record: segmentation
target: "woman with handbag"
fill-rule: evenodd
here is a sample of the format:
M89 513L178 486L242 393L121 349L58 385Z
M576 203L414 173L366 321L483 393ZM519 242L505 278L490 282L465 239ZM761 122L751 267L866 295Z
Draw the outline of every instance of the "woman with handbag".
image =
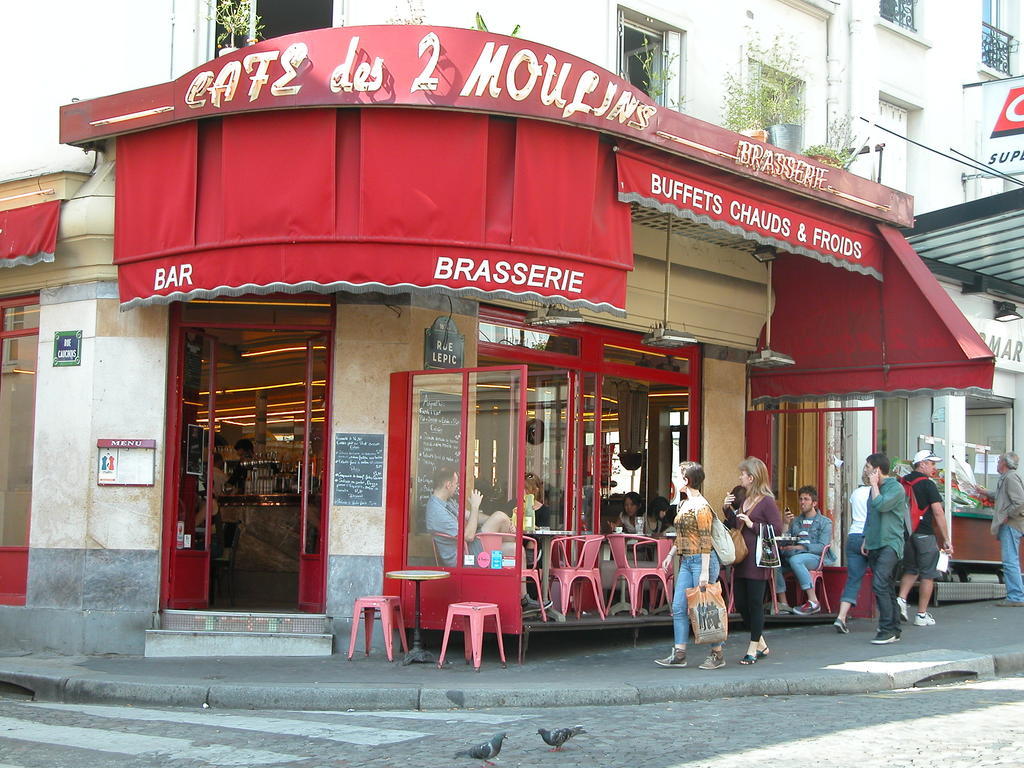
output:
M734 567L734 602L750 632L750 639L746 655L739 662L743 665L751 665L770 654L763 635L766 585L773 576L773 568L760 566L757 551L759 539L769 526L775 531L781 530L782 520L771 489L767 467L762 461L754 457L749 457L739 465L739 482L745 491L745 499L735 508L736 494L729 493L724 500L727 526L741 530L749 554Z
M702 466L695 462L683 462L680 466L682 495L675 520L676 540L662 563L662 568L669 572L675 553L681 554L675 581L672 611L674 634L674 648L666 658L656 660L656 664L665 667L681 668L687 666L686 651L690 628L686 591L691 588L716 583L719 573L719 560L713 549L712 541L713 509L700 492L705 476ZM712 646L705 661L700 665L700 669L717 669L725 666L722 642Z

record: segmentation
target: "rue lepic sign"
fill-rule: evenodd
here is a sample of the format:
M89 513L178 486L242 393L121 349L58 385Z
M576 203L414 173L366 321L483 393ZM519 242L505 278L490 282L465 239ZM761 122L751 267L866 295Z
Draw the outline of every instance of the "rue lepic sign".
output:
M79 366L81 362L82 330L75 331L57 331L54 336L53 367Z
M429 328L425 329L424 354L424 369L438 369L459 368L463 366L464 360L465 335L459 333L454 321L449 317L438 317Z

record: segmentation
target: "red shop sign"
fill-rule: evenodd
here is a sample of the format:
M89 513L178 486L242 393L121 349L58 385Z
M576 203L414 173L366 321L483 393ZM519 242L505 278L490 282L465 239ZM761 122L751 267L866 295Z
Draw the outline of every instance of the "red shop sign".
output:
M617 155L619 199L674 214L689 220L732 232L750 240L814 258L819 261L882 279L882 245L879 239L866 232L846 227L832 220L807 214L769 199L740 191L719 183L640 160L619 151Z

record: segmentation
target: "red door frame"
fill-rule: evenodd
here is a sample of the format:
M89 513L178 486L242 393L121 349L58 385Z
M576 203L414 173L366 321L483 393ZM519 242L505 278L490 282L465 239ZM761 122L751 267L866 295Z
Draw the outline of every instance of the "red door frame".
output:
M582 399L584 376L594 374L597 392L602 392L605 378L611 376L686 387L689 397L689 419L687 441L687 455L690 460L701 461L701 350L698 344L670 351L643 345L638 333L592 325L583 324L549 330L551 334L576 339L579 345L578 355L555 353L480 341L477 353L528 365L532 363L566 369L576 374L577 391ZM659 355L671 354L674 359L688 361L688 373L678 373L640 366L607 362L603 359L605 345L621 346L633 350ZM542 328L533 328L526 324L523 312L481 306L479 323L490 322L529 331L549 332ZM574 522L578 523L579 511L576 490L581 487L585 452L579 451L579 463L571 463L574 488L570 495ZM601 400L599 396L595 405L595 449L590 460L599 463L592 473L599 480L600 467L601 425ZM592 514L593 532L599 532L600 518L600 495L595 489ZM576 461L575 444L571 449L566 461ZM573 443L582 444L581 432Z
M387 474L387 503L385 520L384 573L408 568L409 501L413 459L411 442L413 407L411 400L413 382L416 377L462 375L461 424L459 470L459 499L466 499L467 484L469 383L472 374L514 371L520 374L516 445L526 446L526 392L528 369L523 365L398 372L391 374ZM442 580L423 582L421 586L422 627L433 629L443 629L448 604L460 601L482 601L498 603L503 633L520 634L522 630L520 595L522 559L517 556L514 568L490 569L466 566L458 559L454 568L440 566L435 569L451 571L453 577ZM404 615L412 617L414 588L411 582L383 578L383 594L401 595ZM522 499L524 491L525 451L519 449L513 471L516 478L515 499ZM519 552L522 546L522 515L520 515L516 530L516 547Z
M220 322L202 326L184 323L182 319L182 305L176 301L170 308L168 364L165 409L166 419L163 506L163 534L161 544L161 575L160 610L170 608L173 601L169 552L176 546L176 514L177 470L180 459L181 420L179 407L183 384L181 374L183 333L188 329L199 327L215 329L223 328L309 331L323 333L327 339L324 425L325 435L321 465L325 467L331 450L327 427L331 422L331 411L333 371L333 342L336 325L336 308L332 301L329 322L326 326L291 324L269 326L265 323L252 323ZM307 604L313 608L310 612L323 612L327 577L324 554L327 536L329 489L325 483L322 487L320 508L321 520L318 553L321 569L319 577L311 577L308 584L314 589ZM305 298L301 294L296 296L280 296L272 295L260 298L300 302ZM319 590L319 600L315 599L315 590ZM300 540L300 558L303 544Z
M31 504L30 513L26 520L25 545L17 546L0 546L0 605L8 605L21 606L25 605L27 589L27 571L29 552L28 542L31 523ZM40 304L38 294L0 300L0 320L8 309ZM4 339L39 335L38 323L36 327L17 331L3 331L0 325L0 346ZM2 348L0 348L0 358L2 358Z

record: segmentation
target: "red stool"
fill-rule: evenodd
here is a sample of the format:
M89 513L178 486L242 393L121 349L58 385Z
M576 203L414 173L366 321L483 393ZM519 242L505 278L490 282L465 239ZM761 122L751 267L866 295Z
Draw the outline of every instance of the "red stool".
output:
M462 617L465 649L465 659L469 663L471 652L475 669L478 673L480 669L485 618L493 615L499 651L503 667L506 665L498 606L492 603L474 602L451 603L448 609L444 636L438 664L439 669L443 666L452 623L456 616Z
M403 651L408 651L404 624L399 596L378 596L357 597L354 605L348 659L352 659L354 652L359 624L358 617L362 614L364 621L365 650L367 657L370 652L373 631L374 613L379 612L385 637L386 654L389 661L393 661L393 630L398 629Z

